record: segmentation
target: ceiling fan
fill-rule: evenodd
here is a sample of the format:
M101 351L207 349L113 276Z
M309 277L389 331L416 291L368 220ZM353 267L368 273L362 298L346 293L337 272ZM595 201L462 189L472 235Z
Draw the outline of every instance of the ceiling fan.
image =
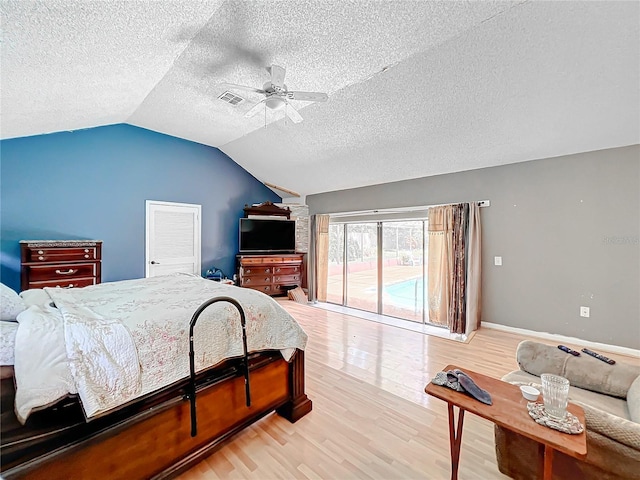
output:
M270 80L265 83L261 89L230 83L224 83L229 87L249 91L261 94L266 97L245 113L244 117L252 117L266 107L273 110L285 108L285 114L295 123L300 123L303 119L299 113L288 101L295 100L314 102L324 102L328 100L328 96L326 93L314 92L289 91L284 83L286 69L277 65L272 65L266 69L270 74Z

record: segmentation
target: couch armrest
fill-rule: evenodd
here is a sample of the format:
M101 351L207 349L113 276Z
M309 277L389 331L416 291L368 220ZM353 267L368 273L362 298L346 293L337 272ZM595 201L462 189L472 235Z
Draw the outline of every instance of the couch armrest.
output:
M640 376L638 376L629 389L627 395L627 404L631 420L635 422L640 424Z
M585 354L578 357L565 353L556 347L532 341L526 340L519 344L517 350L517 360L521 369L531 374L539 376L543 373L550 373L562 376L568 379L571 385L593 391L622 398L626 398L630 386L640 374L640 367L619 362L613 366Z
M634 422L614 415L581 402L574 402L582 407L585 413L586 428L590 431L596 432L617 442L623 444L640 452L640 424Z

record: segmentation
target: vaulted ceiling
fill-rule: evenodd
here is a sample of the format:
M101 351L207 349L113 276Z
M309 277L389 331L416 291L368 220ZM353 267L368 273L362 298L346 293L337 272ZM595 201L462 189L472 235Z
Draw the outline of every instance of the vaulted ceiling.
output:
M217 147L260 180L308 194L640 143L640 2L454 1L159 1L1 0L2 21L0 134L3 139L124 123ZM272 63L286 68L285 82L290 90L327 92L327 103L290 101L305 120L297 124L285 118L284 110L268 110L246 119L245 113L264 97L259 94L226 86L225 82L261 88L270 77L266 69ZM235 106L217 98L227 90L245 99Z

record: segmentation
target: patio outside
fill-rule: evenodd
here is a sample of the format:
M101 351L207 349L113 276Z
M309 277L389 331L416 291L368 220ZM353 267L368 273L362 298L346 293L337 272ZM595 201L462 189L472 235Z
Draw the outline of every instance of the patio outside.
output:
M400 264L394 260L386 260L383 265L383 305L382 314L405 319L422 323L423 319L422 299L423 295L422 289L424 284L422 280L423 268L421 264ZM376 260L366 262L348 262L348 285L346 306L377 313L377 267ZM343 289L343 264L334 264L329 266L327 285L327 301L341 305ZM402 292L393 291L389 293L389 287L397 286L403 284L407 284ZM411 286L410 281L416 282L417 289Z

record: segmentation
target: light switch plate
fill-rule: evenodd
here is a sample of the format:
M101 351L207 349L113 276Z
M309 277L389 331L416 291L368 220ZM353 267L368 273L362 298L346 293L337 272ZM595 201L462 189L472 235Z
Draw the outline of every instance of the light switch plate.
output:
M495 256L494 259L494 265L497 266L502 266L502 257L500 256Z

